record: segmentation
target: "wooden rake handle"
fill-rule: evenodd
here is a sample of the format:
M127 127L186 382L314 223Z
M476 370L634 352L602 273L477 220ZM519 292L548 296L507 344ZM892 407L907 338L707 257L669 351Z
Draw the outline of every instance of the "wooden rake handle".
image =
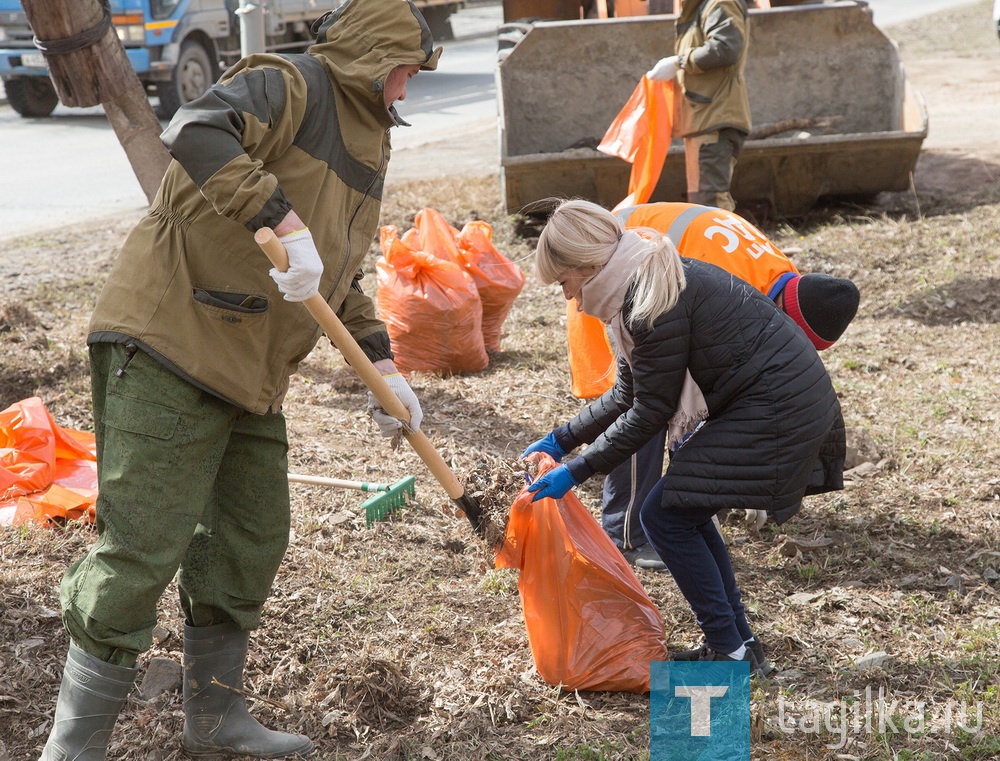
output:
M327 302L318 293L303 302L310 313L388 414L403 421L409 421L409 412L390 387ZM436 479L452 499L459 500L465 496L465 489L423 432L418 430L404 434L410 444ZM288 257L284 247L271 228L261 228L255 234L255 240L276 269L283 272L288 269Z
M350 489L373 493L378 492L385 492L391 489L391 484L383 484L327 477L288 473L287 480L292 483L298 483Z

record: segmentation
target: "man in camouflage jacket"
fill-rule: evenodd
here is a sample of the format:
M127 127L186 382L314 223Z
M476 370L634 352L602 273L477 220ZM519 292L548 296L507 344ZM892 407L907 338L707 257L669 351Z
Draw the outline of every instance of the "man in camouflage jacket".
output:
M402 123L392 104L405 97L407 79L438 64L427 24L410 0L348 0L315 24L316 42L305 54L249 56L227 72L215 87L180 109L162 137L174 158L148 213L129 236L95 306L89 336L99 470L98 541L65 575L61 587L62 616L71 640L52 731L41 757L104 759L112 730L134 679L136 657L150 647L159 597L175 575L184 612L183 747L190 755L306 756L314 748L308 737L265 729L248 713L242 696L248 632L255 628L287 545L290 525L286 428L281 406L291 375L317 342L321 332L300 301L321 293L409 410L411 428L420 426L420 404L393 364L388 334L359 284L362 264L377 228L392 127ZM261 227L272 227L289 254L288 271L272 270L253 237ZM374 415L384 434L398 430L402 423L376 408Z

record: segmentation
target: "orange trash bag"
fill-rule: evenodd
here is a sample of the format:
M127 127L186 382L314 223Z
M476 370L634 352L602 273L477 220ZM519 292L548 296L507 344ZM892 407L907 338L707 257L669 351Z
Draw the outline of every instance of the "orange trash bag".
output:
M607 333L606 325L595 317L586 314L578 309L578 303L575 299L567 302L567 335L572 394L579 399L591 399L599 397L613 386L616 379L616 360Z
M97 489L96 448L93 435L58 426L39 397L31 397L15 404L0 413L0 525L19 525L31 522L49 525L61 519L86 518L93 523Z
M618 157L632 164L627 195L614 209L647 202L656 186L671 143L675 103L675 86L673 81L659 82L651 80L644 75L625 105L613 121L597 148L601 152Z
M426 207L415 215L415 228L418 232L421 250L460 265L473 278L483 305L482 329L486 352L500 352L502 325L525 282L525 277L517 265L499 252L492 244L492 227L484 221L470 221L459 231L452 227L438 211ZM409 241L410 230L403 237L404 244Z
M458 238L462 264L471 275L478 288L483 304L483 329L484 343L488 352L498 352L501 348L502 326L525 282L525 276L518 266L494 247L492 241L492 227L484 221L470 221L463 226Z
M396 365L402 372L423 371L450 374L474 373L483 370L489 365L482 334L482 303L471 277L458 265L406 245L399 237L395 226L384 226L380 232L381 256L376 263L378 316L387 326Z
M591 514L572 491L560 500L544 499L531 503L533 494L525 489L518 495L510 511L504 543L495 560L497 568L516 568L520 571L519 590L531 650L537 670L546 682L570 690L593 690L649 692L649 661L666 660L665 631L661 616L623 556ZM531 455L539 465L538 477L557 465L545 454Z

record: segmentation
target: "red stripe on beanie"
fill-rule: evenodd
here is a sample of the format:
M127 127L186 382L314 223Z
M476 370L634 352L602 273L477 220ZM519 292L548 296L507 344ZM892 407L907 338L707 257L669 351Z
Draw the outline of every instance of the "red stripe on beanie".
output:
M786 312L804 331L817 350L822 350L830 347L835 343L821 338L807 323L802 313L799 302L798 291L799 277L795 277L789 281L784 290L784 308Z

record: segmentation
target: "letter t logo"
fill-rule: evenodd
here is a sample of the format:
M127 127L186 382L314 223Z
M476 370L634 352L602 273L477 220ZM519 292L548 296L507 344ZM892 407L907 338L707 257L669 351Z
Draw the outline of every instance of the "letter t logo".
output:
M675 696L691 698L691 737L711 737L711 708L710 704L711 698L724 696L728 690L728 686L675 686Z

